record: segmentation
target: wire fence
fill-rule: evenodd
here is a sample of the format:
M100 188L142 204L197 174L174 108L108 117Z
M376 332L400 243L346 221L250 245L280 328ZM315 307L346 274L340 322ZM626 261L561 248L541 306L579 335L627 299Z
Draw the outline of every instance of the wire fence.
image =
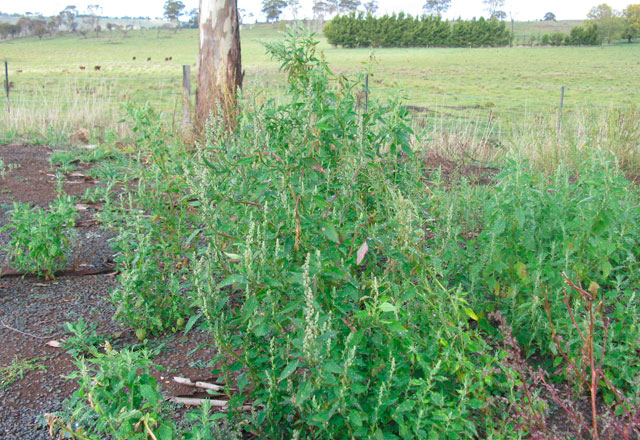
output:
M85 122L92 126L119 120L123 114L122 105L127 102L150 103L155 109L172 116L174 121L183 111L185 93L189 93L188 105L193 109L196 94L184 89L184 78L179 75L172 77L111 77L104 75L97 77L90 74L49 77L23 77L16 75L11 79L6 72L4 82L7 105L7 110L3 119L10 124L17 114L23 122L48 124L55 118L67 119L69 125ZM594 100L593 94L623 93L623 89L614 86L606 88L576 87L565 88L564 98L561 102L561 90L557 89L557 100L543 99L538 89L518 90L518 97L483 94L466 94L425 90L400 92L401 96L408 99L407 108L421 126L448 125L455 128L459 124L469 124L503 133L514 125L536 118L575 113L598 113L625 108L629 105L605 104L602 99ZM286 81L254 74L245 77L245 94L277 99L285 95ZM399 96L397 90L380 83L369 84L368 96L382 100ZM189 82L195 84L195 78L191 72Z

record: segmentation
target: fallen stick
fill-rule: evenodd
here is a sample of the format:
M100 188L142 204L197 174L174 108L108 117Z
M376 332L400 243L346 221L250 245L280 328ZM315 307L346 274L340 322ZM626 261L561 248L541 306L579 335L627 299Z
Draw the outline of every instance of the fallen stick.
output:
M67 276L86 276L115 273L115 267L105 267L105 268L94 270L79 270L67 269L54 272L54 277ZM32 277L39 277L34 273L21 271L17 271L8 267L2 267L0 270L0 278Z
M76 222L76 227L88 227L93 226L99 223L97 219L90 219L86 220L81 220Z
M42 337L14 328L8 325L3 321L0 321L0 326L4 327L8 329L24 335L27 336L33 337L33 338L45 340L45 339L49 339L52 337Z
M218 385L200 381L192 382L189 378L175 377L172 379L177 383L189 386L206 389L216 391L223 391L225 387Z

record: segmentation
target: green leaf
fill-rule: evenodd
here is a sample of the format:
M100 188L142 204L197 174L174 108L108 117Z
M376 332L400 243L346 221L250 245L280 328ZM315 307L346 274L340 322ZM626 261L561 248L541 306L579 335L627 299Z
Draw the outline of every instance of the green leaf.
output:
M383 303L379 305L379 309L383 312L395 312L398 310L395 306L388 302L383 302Z
M321 130L327 130L333 127L330 125L326 123L331 120L332 116L331 115L327 115L322 118L316 123L316 127Z
M244 285L249 284L249 280L248 280L243 276L239 274L234 274L227 276L224 280L217 285L217 288L220 289L231 285L236 284Z
M249 381L246 374L247 373L243 373L238 376L236 380L239 392L242 393Z
M321 227L321 231L329 240L339 244L340 242L338 234L336 228L330 223L327 222L323 223Z
M354 411L356 410L351 410L349 413L349 420L351 424L357 427L361 427L362 425L362 419L359 413L360 412Z
M332 361L326 361L328 362L324 363L323 367L326 371L337 374L342 374L344 371L336 362Z
M311 420L321 426L322 425L327 422L328 422L331 417L333 412L330 410L326 410L324 411L318 412L314 414L311 418Z
M187 322L186 326L185 324L184 335L188 335L187 334L196 323L202 315L200 314L196 314L198 315L191 316Z
M395 320L391 320L393 321L389 321L385 322L385 323L390 330L400 333L406 332L407 330L401 323Z
M472 319L472 320L477 321L480 319L472 309L467 307L468 308L464 308L464 310L467 316Z
M469 402L469 406L474 409L479 409L483 408L486 404L484 401L477 399L471 399Z
M153 405L157 404L159 398L159 394L156 389L149 385L145 384L140 386L140 393L147 401Z
M157 438L160 440L172 440L173 438L173 431L170 426L166 424L162 424L157 430L155 433Z
M286 368L282 372L278 382L280 382L284 380L288 377L297 369L299 363L298 359L294 361L289 363Z
M244 367L244 363L237 361L228 368L228 371L231 372L236 372L242 370Z
M185 244L189 244L201 231L201 229L196 229L190 234Z
M313 388L311 382L307 381L303 383L301 387L298 391L296 395L296 404L299 406L303 404L309 397L313 391Z
M368 317L369 315L367 311L365 310L361 310L353 315L353 318L356 319L364 319Z

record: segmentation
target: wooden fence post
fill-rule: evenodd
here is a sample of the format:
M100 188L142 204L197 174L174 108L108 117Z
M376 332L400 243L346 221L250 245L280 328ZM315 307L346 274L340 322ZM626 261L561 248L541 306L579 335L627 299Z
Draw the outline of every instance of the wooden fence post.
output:
M182 123L184 128L188 128L192 126L191 119L191 108L190 104L191 96L191 87L190 72L191 70L189 65L183 65L183 119Z
M10 85L8 71L8 63L5 59L4 66L5 64L5 88L6 92L7 110L10 115L11 110L10 99Z

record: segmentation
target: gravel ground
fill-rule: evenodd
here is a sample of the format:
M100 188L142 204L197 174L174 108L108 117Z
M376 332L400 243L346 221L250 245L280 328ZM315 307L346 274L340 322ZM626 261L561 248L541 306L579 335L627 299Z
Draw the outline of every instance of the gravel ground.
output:
M80 319L97 324L97 333L110 339L116 348L137 343L133 329L111 321L115 309L109 301L109 292L119 284L115 273L86 276L63 276L53 280L13 277L0 278L0 368L8 367L16 361L32 361L35 368L24 370L23 375L0 389L0 439L49 439L44 414L61 410L64 402L75 390L75 382L63 378L74 371L73 358L62 349L46 345L50 340L61 341L66 337L62 326L66 322L76 322ZM0 226L6 224L13 201L29 202L33 205L46 206L55 196L55 186L48 161L49 148L14 145L0 145L0 155L6 163L19 165L4 178L0 178ZM213 381L207 363L216 353L211 346L209 333L195 329L186 336L180 333L163 335L148 342L152 347L160 347L160 352L153 361L164 368L154 373L166 396L193 396L196 389L173 383L172 376L182 376L194 380ZM91 222L97 210L95 206L81 210L76 235L67 263L68 269L87 270L100 270L110 267L114 256L107 242L114 235ZM78 181L65 184L65 191L76 197L96 183L88 181ZM10 238L10 231L0 232L0 249L6 246ZM5 266L6 254L0 250L0 267ZM177 409L174 415L177 421L185 410Z
M73 371L72 358L61 349L45 345L48 341L61 339L65 335L61 325L68 321L76 322L81 316L85 321L98 323L98 334L112 334L123 331L121 327L113 323L110 318L114 308L105 301L105 293L115 286L117 280L112 275L63 278L45 282L37 279L4 279L0 291L0 340L4 341L0 349L1 366L11 364L15 359L26 360L36 359L46 370L25 371L24 378L16 381L0 391L0 438L15 439L31 439L50 438L44 428L42 414L61 410L64 399L74 391L74 384L62 378Z

